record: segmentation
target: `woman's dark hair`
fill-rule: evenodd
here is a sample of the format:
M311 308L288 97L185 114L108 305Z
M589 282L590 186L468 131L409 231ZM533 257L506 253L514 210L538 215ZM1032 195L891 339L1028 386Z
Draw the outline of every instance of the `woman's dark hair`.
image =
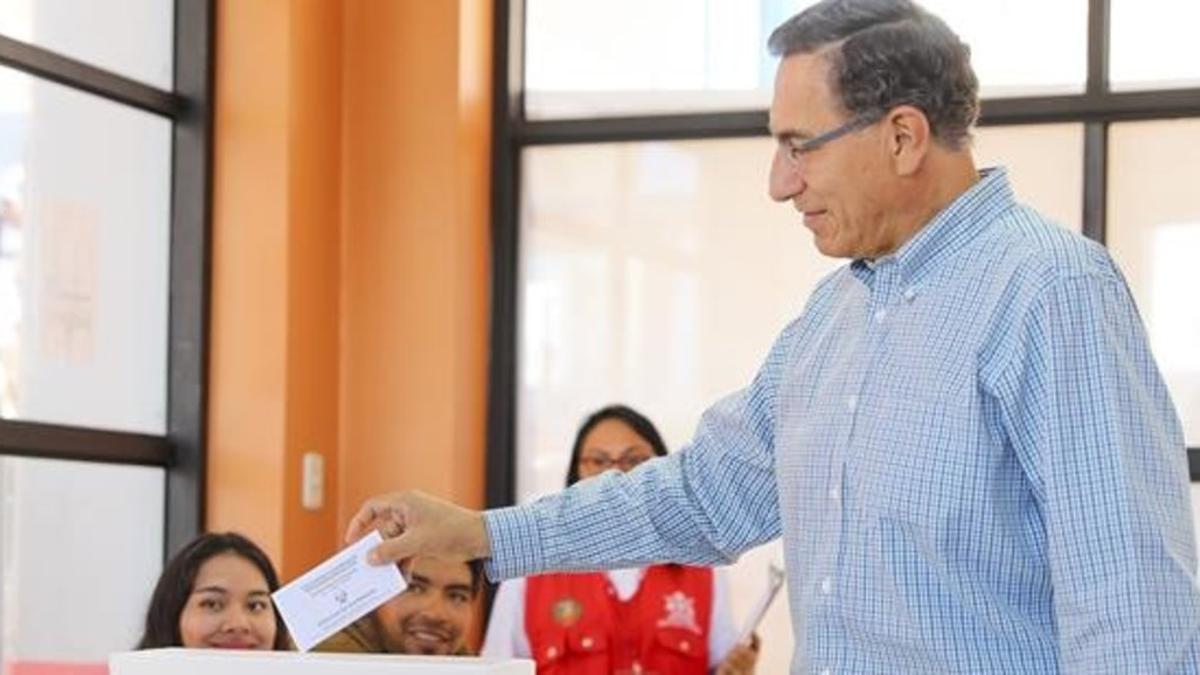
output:
M567 487L580 480L578 465L584 440L590 431L601 422L614 418L624 423L647 442L656 456L663 456L667 454L667 449L658 431L648 418L637 411L625 405L616 404L604 407L591 414L578 429L574 442L566 479Z
M269 591L274 592L280 585L275 569L266 554L254 543L242 535L230 532L202 534L190 542L171 559L164 569L156 585L147 611L144 632L137 645L137 649L182 646L180 630L180 617L194 586L200 567L211 558L226 553L234 553L255 565L265 578ZM286 628L279 613L275 612L276 631L273 650L289 650L289 641Z

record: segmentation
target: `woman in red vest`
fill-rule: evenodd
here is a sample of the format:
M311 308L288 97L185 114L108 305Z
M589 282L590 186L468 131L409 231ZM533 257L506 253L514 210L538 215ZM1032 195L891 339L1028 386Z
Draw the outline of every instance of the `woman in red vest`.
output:
M728 602L728 585L722 573L707 568L670 564L597 573L551 574L503 582L497 594L481 655L535 659L539 675L704 674L735 675L754 672L759 643L738 645ZM613 468L626 471L667 452L660 435L649 419L625 405L612 405L590 415L577 432L567 476L567 486Z

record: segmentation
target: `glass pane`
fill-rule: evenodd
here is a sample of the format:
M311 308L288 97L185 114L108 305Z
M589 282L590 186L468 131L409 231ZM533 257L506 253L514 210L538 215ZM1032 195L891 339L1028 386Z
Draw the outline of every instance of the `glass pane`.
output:
M1200 22L1200 3L1193 0L1111 0L1111 27L1110 80L1113 90L1127 90L1153 88L1200 87L1200 43L1195 40L1195 28Z
M772 203L767 196L767 173L774 146L768 138L713 141L629 143L531 148L524 153L520 274L520 444L522 454L519 494L528 497L562 487L567 458L562 451L584 413L612 398L646 408L670 439L687 440L700 412L718 396L747 384L778 331L802 309L809 289L841 262L820 256L791 205Z
M703 409L719 397L747 385L780 329L800 312L813 285L843 261L821 257L791 204L775 204L767 196L767 173L774 146L769 138L713 141L635 143L535 148L524 153L519 294L518 495L522 500L563 487L574 430L587 413L609 402L625 402L646 413L658 425L671 449L689 440ZM751 604L761 591L766 559L780 556L774 547L740 561L733 579L736 616L745 616L750 608L736 605L743 598ZM791 640L784 603L776 603L778 625L764 635L764 654L758 672L786 672Z
M163 469L6 457L0 457L0 632L0 670L6 673L102 673L109 652L130 648L138 639L150 593L161 569L163 549L165 473Z
M625 0L528 0L526 12L526 115L532 119L764 108L768 105L776 61L766 53L765 43L773 28L797 12L815 3L811 0ZM922 4L943 18L972 48L973 60L985 97L1082 92L1086 81L1086 50L1087 0L1014 0L1004 3L977 3L958 0L931 0ZM1038 49L1013 49L1013 34Z
M774 27L815 0L530 0L526 1L525 107L530 119L766 108L769 102L776 61L766 51L766 40Z
M1003 2L965 2L961 0L922 0L921 5L942 18L971 47L973 64L981 85L981 94L985 97L1018 96L1083 92L1086 86L1087 28L1087 0L1007 0Z
M984 127L976 130L974 144L976 162L981 167L1003 165L1008 169L1010 180L1019 200L1032 206L1071 230L1078 232L1082 230L1083 167L1084 127L1080 124L1055 124L1051 125L1028 125L1008 127Z
M1200 447L1200 302L1195 301L1200 279L1195 267L1200 248L1200 203L1196 199L1196 177L1200 175L1200 119L1113 124L1109 131L1109 195L1107 236L1109 247L1126 275L1149 331L1154 352L1183 422L1186 440L1190 447Z
M0 415L10 418L153 433L165 432L171 128L167 120L0 67L0 191L0 377Z
M75 0L0 0L0 34L45 48L166 90L173 89L174 2L170 0L121 0L117 2L98 2Z

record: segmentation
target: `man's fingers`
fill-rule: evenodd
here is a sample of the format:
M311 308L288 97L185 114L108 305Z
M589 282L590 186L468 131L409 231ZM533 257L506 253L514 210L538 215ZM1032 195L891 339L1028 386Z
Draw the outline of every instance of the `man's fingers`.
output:
M406 505L386 496L367 500L351 521L347 529L346 538L347 543L354 541L369 533L372 529L378 529L384 538L397 536L406 529Z
M344 539L345 543L350 543L362 537L370 529L370 525L376 518L374 507L368 502L358 511L349 524Z
M417 552L418 547L411 534L403 534L394 538L387 539L368 554L368 563L376 565L403 563Z

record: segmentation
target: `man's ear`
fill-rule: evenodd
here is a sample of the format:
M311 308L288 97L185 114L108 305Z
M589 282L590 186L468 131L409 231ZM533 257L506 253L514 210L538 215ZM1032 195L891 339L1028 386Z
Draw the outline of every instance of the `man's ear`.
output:
M933 139L928 119L924 113L916 107L908 105L902 105L894 108L886 115L882 123L887 135L887 148L898 176L909 176L919 170L931 148Z

